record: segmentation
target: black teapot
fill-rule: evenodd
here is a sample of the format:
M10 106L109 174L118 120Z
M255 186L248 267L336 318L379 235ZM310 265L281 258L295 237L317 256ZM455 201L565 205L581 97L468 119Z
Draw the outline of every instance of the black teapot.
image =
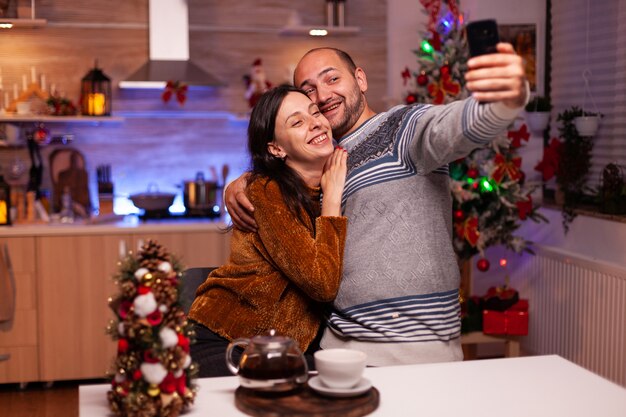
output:
M239 376L240 382L243 387L259 391L276 392L289 391L299 387L307 381L308 375L308 367L305 359L296 342L288 337L278 335L272 330L266 335L260 335L249 338L239 338L230 343L226 352L226 362L229 369L232 373ZM246 346L238 365L233 362L232 355L235 346Z

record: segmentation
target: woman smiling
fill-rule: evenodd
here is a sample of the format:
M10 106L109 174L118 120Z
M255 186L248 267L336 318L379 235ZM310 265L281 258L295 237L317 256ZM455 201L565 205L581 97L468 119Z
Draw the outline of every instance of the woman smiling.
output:
M345 180L347 154L343 149L334 148L330 125L318 108L304 93L292 86L280 86L263 95L252 112L248 132L248 146L253 165L245 193L255 207L254 214L258 227L254 233L233 229L230 258L227 264L213 271L199 288L188 317L196 322L197 342L192 347L192 357L200 364L200 377L228 375L224 355L228 343L236 338L253 336L273 329L296 340L306 356L316 350L318 334L323 317L324 304L333 300L339 288L348 219L341 216L341 199Z

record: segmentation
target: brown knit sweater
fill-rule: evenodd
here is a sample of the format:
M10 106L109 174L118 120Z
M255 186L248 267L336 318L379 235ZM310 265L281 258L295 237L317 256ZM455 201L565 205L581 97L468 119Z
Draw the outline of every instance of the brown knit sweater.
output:
M248 186L247 195L255 208L254 215L259 230L255 234L234 229L231 244L231 253L228 263L213 271L198 289L190 311L189 317L229 340L241 337L251 337L272 329L297 341L302 351L306 350L318 331L322 319L321 303L332 301L337 294L340 282L347 225L347 217L320 216L316 218L315 234L311 222L304 226L285 204L277 183L263 179L258 179ZM312 198L319 199L320 191L311 188Z

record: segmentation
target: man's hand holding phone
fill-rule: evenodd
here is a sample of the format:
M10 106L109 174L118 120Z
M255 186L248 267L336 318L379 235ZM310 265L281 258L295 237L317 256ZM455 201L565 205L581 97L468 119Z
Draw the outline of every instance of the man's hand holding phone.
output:
M523 106L526 102L527 97L526 82L522 59L515 52L511 44L499 42L497 23L493 20L470 22L466 28L467 39L472 57L468 61L468 71L465 75L467 89L472 92L475 99L481 102L490 102L501 101L510 108L518 108Z

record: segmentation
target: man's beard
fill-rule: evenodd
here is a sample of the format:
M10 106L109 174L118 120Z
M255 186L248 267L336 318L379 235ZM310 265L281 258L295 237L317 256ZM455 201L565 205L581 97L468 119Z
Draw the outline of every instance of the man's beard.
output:
M335 123L330 120L333 136L337 140L341 139L348 131L352 129L365 109L365 102L361 92L355 82L355 87L351 95L344 100L344 110L343 117Z

